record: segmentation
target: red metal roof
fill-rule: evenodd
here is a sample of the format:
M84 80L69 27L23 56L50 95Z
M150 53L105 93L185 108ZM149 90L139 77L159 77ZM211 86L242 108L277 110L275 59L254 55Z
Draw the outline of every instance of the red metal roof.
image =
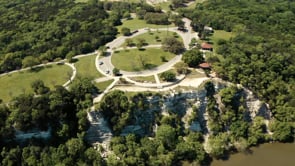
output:
M206 43L202 43L201 46L202 49L212 49L212 46L210 44Z
M199 64L199 67L202 68L210 68L212 66L208 63L207 62Z

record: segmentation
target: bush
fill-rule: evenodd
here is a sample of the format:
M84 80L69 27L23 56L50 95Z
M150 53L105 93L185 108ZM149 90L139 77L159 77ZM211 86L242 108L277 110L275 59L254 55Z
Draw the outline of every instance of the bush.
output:
M167 62L167 60L165 56L160 56L162 62Z
M118 76L120 74L120 70L116 68L114 68L112 72L113 72L113 75Z
M122 27L121 32L124 36L128 36L132 34L131 33L130 29L126 27Z
M174 81L176 78L176 74L174 72L170 71L165 71L167 72L163 72L160 76L160 78L164 80L165 81Z
M164 51L168 51L172 53L177 54L181 53L184 49L184 47L183 43L179 41L173 37L168 37L164 39L162 43L162 47Z

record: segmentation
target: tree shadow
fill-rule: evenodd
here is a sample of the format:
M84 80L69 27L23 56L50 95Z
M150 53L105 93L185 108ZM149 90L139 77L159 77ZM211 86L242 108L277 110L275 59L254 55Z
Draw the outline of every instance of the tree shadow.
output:
M47 65L43 67L47 68L52 68L54 66L50 65ZM59 64L58 63L58 65L59 65ZM61 65L61 64L60 63L60 65Z
M144 69L151 69L157 67L155 64L152 64L148 63L144 65Z
M132 43L126 46L130 47L135 47L137 45L134 43Z
M71 63L75 63L79 61L80 60L76 58L72 58L74 59L71 59Z
M30 70L28 71L36 73L39 72L45 68L44 66L40 66L36 67L30 68ZM49 64L48 66L50 66Z

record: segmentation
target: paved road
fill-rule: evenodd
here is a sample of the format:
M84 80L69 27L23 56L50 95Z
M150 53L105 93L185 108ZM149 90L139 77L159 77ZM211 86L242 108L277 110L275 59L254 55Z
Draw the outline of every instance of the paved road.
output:
M96 59L97 69L99 71L105 75L111 77L114 66L113 66L111 61L111 57L114 51L120 49L119 47L124 43L127 38L132 38L139 35L146 33L150 30L151 31L158 31L156 30L165 31L170 31L175 32L182 37L184 44L185 48L189 50L189 44L192 38L198 36L194 33L192 33L192 29L190 26L191 22L189 19L185 18L182 20L185 22L185 26L187 30L186 32L181 31L177 30L177 27L164 28L154 29L150 29L146 28L138 29L138 32L130 36L121 36L111 42L106 44L107 48L107 53L108 55L98 60L98 58ZM152 75L163 72L164 71L168 69L181 60L181 55L176 55L173 59L166 63L150 70L146 70L138 72L119 71L124 75L127 76L147 76ZM159 47L157 44L155 47ZM147 46L150 47L154 47L152 46Z

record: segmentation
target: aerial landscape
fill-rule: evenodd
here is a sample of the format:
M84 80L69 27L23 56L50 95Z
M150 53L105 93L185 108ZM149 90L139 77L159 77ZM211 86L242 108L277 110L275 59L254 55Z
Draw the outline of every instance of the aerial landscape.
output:
M208 166L244 166L248 165L293 166L295 162L295 5L294 0L92 0L0 0L0 165L7 166L132 166Z

